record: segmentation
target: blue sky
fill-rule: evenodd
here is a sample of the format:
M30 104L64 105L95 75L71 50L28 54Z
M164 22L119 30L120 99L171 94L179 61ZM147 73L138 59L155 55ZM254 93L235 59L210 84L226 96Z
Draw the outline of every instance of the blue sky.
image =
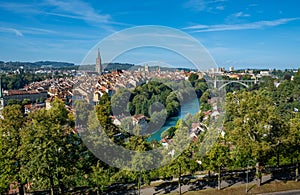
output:
M225 67L234 66L238 68L275 68L279 69L300 67L300 16L299 12L300 2L296 0L197 0L182 1L178 0L147 0L143 1L137 0L53 0L22 0L18 1L1 1L0 6L0 46L0 61L33 61L46 60L65 61L80 64L89 50L105 37L121 30L139 25L161 25L178 29L196 38L206 47L219 67ZM127 62L136 63L131 59L122 59Z

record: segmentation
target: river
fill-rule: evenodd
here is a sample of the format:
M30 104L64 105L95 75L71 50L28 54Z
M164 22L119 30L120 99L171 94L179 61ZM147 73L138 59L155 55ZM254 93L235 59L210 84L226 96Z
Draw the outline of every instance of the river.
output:
M181 112L178 116L169 118L161 128L155 132L151 134L149 138L148 137L148 141L156 140L159 141L161 140L161 135L164 131L173 126L176 126L177 121L180 119L184 119L187 114L189 113L193 115L197 113L199 111L200 107L200 103L198 98L194 98L196 99L190 101L186 103L181 106Z

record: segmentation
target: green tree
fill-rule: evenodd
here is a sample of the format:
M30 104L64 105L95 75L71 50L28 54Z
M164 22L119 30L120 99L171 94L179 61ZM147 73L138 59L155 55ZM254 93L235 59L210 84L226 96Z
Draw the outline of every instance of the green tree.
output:
M146 116L149 116L148 111L148 99L146 95L142 94L139 94L134 97L132 102L133 102L135 110L135 114L142 114Z
M193 87L195 86L195 82L198 80L199 76L197 74L193 73L189 75L191 76L188 77L188 79L191 83Z
M88 119L90 108L91 110L91 107L87 101L83 100L77 100L74 104L76 118L76 122L77 124L75 125L80 125L84 127L86 127Z
M279 114L284 118L288 120L291 116L286 113L290 113L294 109L293 106L293 100L294 102L293 95L294 85L291 81L285 80L281 82L276 91L274 94L275 95L274 100L276 102L278 109L277 109Z
M244 92L227 95L226 113L227 117L225 125L226 130L229 134L229 140L234 147L232 153L236 155L244 155L240 161L246 162L250 159L255 159L256 163L256 173L258 184L260 186L261 180L260 163L264 163L272 150L272 144L281 134L279 131L283 130L274 123L278 117L276 115L276 109L272 100L266 91L255 91L251 92Z
M300 70L299 68L297 72L294 76L293 81L297 84L299 85L300 83Z
M223 141L220 140L216 142L208 152L205 158L207 159L203 161L206 162L204 166L209 170L213 171L218 173L218 190L222 189L221 188L221 169L226 167L229 164L230 160L229 146Z
M145 159L145 157L142 153L142 152L151 150L152 149L149 143L147 142L146 137L142 136L132 136L126 144L126 148L138 152L132 158L132 168L133 168L141 171L131 171L129 175L132 179L137 181L137 184L138 194L140 194L140 192L142 180L146 183L150 184L149 176L149 171L145 171L145 169L149 166L152 161L152 159Z
M176 127L177 129L175 132L172 143L168 148L171 148L167 151L170 151L168 156L165 157L166 162L169 162L163 169L167 177L168 176L178 177L178 182L179 194L181 194L182 175L189 173L192 173L198 169L198 165L194 159L193 161L193 154L194 152L190 146L191 141L189 136L188 129L188 128L182 120L178 120Z
M130 99L131 94L129 90L127 89L119 88L116 93L112 96L111 100L112 104L112 111L114 116L127 115L128 115L127 112L128 112L127 105ZM131 107L129 110L132 109Z
M20 100L14 99L10 99L7 101L7 105L21 105L22 103L22 101Z
M110 178L112 177L113 173L113 171L108 167L103 165L103 164L99 159L96 164L91 166L92 170L91 179L92 183L91 184L96 187L97 195L100 195L105 189L105 187L109 185L111 180Z
M272 92L276 91L275 90L275 88L274 81L275 81L272 77L268 76L263 76L260 81L259 83L259 87L262 89Z
M290 127L288 135L286 138L288 143L287 146L288 148L287 153L291 158L296 159L296 167L295 174L296 172L295 180L298 181L299 173L299 166L300 148L299 149L300 141L300 118L298 113L297 112L297 116L289 121L289 125Z
M24 127L24 123L26 120L22 112L22 109L20 105L13 105L11 106L7 106L2 110L3 119L0 119L0 162L1 166L0 173L0 192L2 189L2 192L9 188L9 185L16 182L20 194L24 194L24 180L22 180L21 173L22 166L20 153L21 143L21 131Z
M195 86L195 90L197 94L198 97L201 97L204 92L208 89L208 86L206 82L204 81L198 81L200 82L196 82Z
M35 180L35 185L49 187L52 195L54 192L54 187L58 186L60 194L64 194L66 185L72 184L73 175L78 171L76 165L80 158L80 154L78 154L78 150L81 143L79 136L74 132L70 124L74 123L70 121L69 113L62 101L55 99L52 103L52 107L49 111L44 109L36 111L29 116L29 119L21 135L22 146L21 147L23 164L22 173L24 177L27 181L31 181ZM45 186L45 183L50 184Z
M207 103L209 98L210 98L210 94L209 91L205 91L202 95L200 99L200 102L203 103Z
M171 127L166 130L161 134L161 138L167 138L165 137L172 138L175 134L176 128L175 127Z
M99 104L95 106L95 111L99 122L101 126L106 132L109 137L111 137L117 132L115 127L112 123L110 116L112 112L110 98L106 92L100 99Z

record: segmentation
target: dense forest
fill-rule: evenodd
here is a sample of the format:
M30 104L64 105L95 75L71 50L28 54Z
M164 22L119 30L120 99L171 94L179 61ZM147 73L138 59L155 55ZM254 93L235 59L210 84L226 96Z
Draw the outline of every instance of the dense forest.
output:
M20 190L21 194L25 191L48 190L52 194L66 194L68 190L83 186L86 192L108 192L112 190L111 185L119 183L136 183L136 187L140 190L141 184L150 184L151 180L177 178L180 189L182 176L194 174L199 171L209 171L217 174L217 180L213 179L219 188L223 173L232 170L243 169L248 166L256 167L257 186L261 184L262 171L263 167L291 164L297 165L290 173L296 180L298 175L298 164L300 157L300 115L298 111L300 107L300 69L295 75L293 80L289 77L279 80L280 84L277 88L274 84L274 78L265 77L257 86L227 93L224 118L221 122L223 134L217 127L211 126L199 135L197 140L190 141L187 147L180 148L184 141L183 137L189 137L186 133L192 124L199 121L208 125L211 118L204 120L202 111L212 109L209 105L210 96L215 92L211 89L207 89L205 81L192 74L189 80L195 91L201 99L201 111L194 116L189 115L184 120L180 120L170 133L174 134L172 139L174 150L174 156L166 155L158 159L149 158L145 161L139 156L139 152L155 150L162 147L161 143L155 141L147 142L147 136L129 132L113 124L110 115L113 108L113 99L106 94L101 97L100 103L90 110L90 105L84 101L80 101L75 104L76 112L76 121L74 115L66 109L63 102L57 99L53 102L50 110L41 109L27 115L22 112L21 106L15 105L5 107L2 113L4 118L0 120L0 193L6 193L13 182ZM135 171L128 169L117 168L121 162L115 161L115 167L109 165L100 160L86 147L81 138L86 133L91 137L90 144L96 146L103 143L103 132L115 143L131 151L138 151L137 156L133 156L131 166L135 167L144 166L141 162L145 163L153 161L169 162L162 166L153 170ZM166 107L172 103L170 114L176 111L179 95L175 98L168 86L160 83L150 82L139 87L133 91L131 106L126 107L131 114L143 113L151 115L144 105L136 103L135 98L140 98L159 102ZM205 143L209 143L209 149L203 154L201 152ZM114 153L106 152L114 160ZM30 185L30 189L24 187Z

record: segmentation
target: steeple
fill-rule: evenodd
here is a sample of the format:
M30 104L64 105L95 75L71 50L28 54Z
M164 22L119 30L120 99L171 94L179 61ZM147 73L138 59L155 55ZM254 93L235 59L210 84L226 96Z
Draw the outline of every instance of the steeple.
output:
M102 68L101 61L100 50L98 47L98 54L96 60L96 71L97 73L102 74Z

